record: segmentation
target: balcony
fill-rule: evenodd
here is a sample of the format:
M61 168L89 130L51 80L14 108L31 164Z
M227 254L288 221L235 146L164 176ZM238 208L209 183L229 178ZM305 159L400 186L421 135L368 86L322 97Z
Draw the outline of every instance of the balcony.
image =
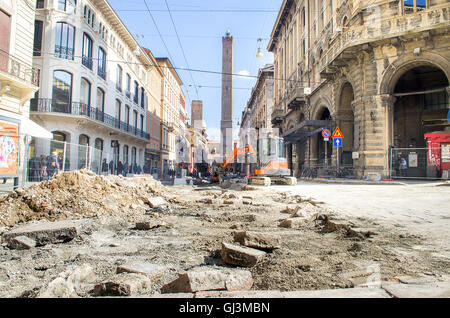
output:
M93 62L92 57L87 57L83 56L82 59L82 65L83 65L89 69L92 70L93 66Z
M288 91L287 96L287 107L292 110L296 110L305 105L306 104L306 100L303 87L295 87Z
M18 59L4 51L0 49L0 80L2 83L0 91L0 95L2 95L8 86L5 84L9 84L10 89L13 88L17 91L23 96L26 96L33 93L37 90L39 83L39 70L34 68L30 65Z
M348 31L339 34L335 33L329 42L329 47L322 56L319 62L319 66L322 76L326 77L335 72L337 68L350 59L354 57L352 53L358 49L363 48L372 42L382 41L391 38L415 35L435 29L440 28L444 29L449 26L450 18L448 12L450 8L450 3L433 6L429 9L413 13L400 16L393 16L372 21L370 24L351 26Z
M55 48L55 57L70 60L74 60L74 49L68 47L56 45Z
M278 108L279 109L275 109L272 113L272 124L275 125L279 125L284 122L285 115L283 110Z
M105 125L111 128L114 128L142 139L150 140L150 134L145 132L114 117L88 105L81 103L71 102L73 103L57 103L53 99L31 99L30 109L32 113L56 113L84 117Z
M99 67L97 72L98 76L104 80L106 80L106 70L102 69L104 68Z

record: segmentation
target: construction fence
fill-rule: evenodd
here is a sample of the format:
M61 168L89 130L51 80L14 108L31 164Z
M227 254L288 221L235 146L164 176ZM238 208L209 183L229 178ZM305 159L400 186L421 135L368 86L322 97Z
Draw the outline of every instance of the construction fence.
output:
M444 145L441 147L417 148L391 148L390 177L393 179L418 179L441 180L449 180L450 160L450 145Z

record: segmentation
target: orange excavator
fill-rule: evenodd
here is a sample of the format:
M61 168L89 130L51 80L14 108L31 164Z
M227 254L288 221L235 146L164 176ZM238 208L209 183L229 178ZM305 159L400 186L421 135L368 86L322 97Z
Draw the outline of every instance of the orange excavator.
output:
M227 167L231 163L240 155L247 154L251 154L257 165L253 175L249 179L249 184L269 186L274 182L277 184L293 185L297 185L297 180L295 177L291 177L291 171L289 167L287 159L283 156L284 152L284 139L277 137L266 137L258 139L259 146L259 150L257 153L250 144L240 148L235 148L227 157L225 163L219 166L213 175L215 175L218 182L225 175Z

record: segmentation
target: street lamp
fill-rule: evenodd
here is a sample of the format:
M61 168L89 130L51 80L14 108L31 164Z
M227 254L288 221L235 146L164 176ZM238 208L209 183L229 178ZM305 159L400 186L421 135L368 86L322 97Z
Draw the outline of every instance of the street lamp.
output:
M263 54L261 50L261 45L259 45L258 51L256 55L257 58L259 58L263 57ZM258 43L261 43L262 41L262 39L260 38L258 38Z

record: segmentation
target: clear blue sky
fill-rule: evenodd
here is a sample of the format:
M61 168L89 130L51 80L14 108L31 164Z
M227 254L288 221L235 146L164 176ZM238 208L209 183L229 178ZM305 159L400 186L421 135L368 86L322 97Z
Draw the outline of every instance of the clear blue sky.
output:
M183 47L188 64L191 69L221 72L222 68L222 42L221 38L229 27L235 39L234 58L234 73L246 73L256 76L260 67L273 62L273 55L265 50L282 0L167 0L170 9ZM157 30L143 0L108 0L130 31L142 46L149 48L156 57L171 57L175 67L188 68L164 0L146 0L149 7L167 46L169 53L160 38ZM221 75L177 70L184 84L184 90L187 100L187 109L190 115L192 100L201 99L204 104L204 118L208 127L209 138L219 140L220 136L221 86ZM255 78L234 77L234 107L235 127L251 94L251 89L256 82ZM256 58L258 44L257 38L262 38L263 58ZM198 86L206 86L198 89L198 96L193 82ZM212 86L218 88L206 88Z

